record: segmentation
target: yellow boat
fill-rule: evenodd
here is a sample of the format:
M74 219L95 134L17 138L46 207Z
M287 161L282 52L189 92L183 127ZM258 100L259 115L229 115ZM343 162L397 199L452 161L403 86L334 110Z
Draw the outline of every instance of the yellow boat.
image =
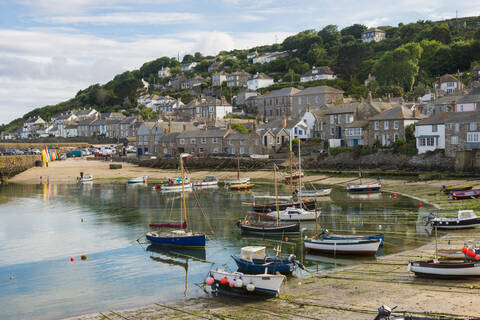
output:
M227 187L231 190L245 190L254 186L256 184L250 183L246 183L244 184L234 184Z

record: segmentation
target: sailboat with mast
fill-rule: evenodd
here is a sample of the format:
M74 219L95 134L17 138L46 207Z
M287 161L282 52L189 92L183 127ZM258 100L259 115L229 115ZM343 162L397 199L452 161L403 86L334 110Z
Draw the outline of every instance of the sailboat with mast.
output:
M240 158L237 157L237 178L236 180L228 181L225 182L226 187L227 187L231 190L245 190L254 186L254 184L250 182L250 178L240 178Z
M180 165L182 180L182 193L183 215L182 219L183 223L178 224L166 223L153 223L149 225L152 227L167 228L171 228L174 230L163 232L152 231L146 234L146 239L155 245L188 248L204 248L206 244L206 235L203 233L193 232L192 230L188 230L188 221L185 194L185 184L183 162L183 158L190 156L187 154L180 154Z
M286 223L282 224L280 221L279 198L278 193L277 176L276 178L277 171L275 163L274 165L274 179L276 203L276 211L277 213L276 222L250 222L249 220L245 219L237 222L237 225L240 229L242 233L258 235L282 236L287 235L295 235L300 233L300 223Z

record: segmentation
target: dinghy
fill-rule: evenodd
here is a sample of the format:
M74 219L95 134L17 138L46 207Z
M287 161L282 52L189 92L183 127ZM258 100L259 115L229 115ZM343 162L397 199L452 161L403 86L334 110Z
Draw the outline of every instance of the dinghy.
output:
M149 177L146 176L142 176L140 177L127 179L127 183L129 184L140 183L145 183L147 182L147 178Z
M82 173L84 172L80 172L80 177L77 177L77 182L80 183L92 182L93 180L93 175L87 173L87 174Z
M304 243L305 249L308 251L324 253L338 255L336 254L361 255L375 255L380 245L381 240L328 240L312 239L310 240L305 240Z
M459 262L442 261L431 260L427 261L415 261L409 262L408 267L408 271L414 272L416 276L431 277L438 277L455 278L476 277L480 276L480 263L476 262L469 262L465 261Z
M327 229L327 233L323 235L322 239L325 241L337 241L337 242L341 241L360 240L380 240L380 246L383 246L384 242L384 235L382 234L370 235L345 235L333 234L329 234Z
M473 189L471 190L465 191L451 192L449 196L450 197L454 200L459 200L472 199L479 198L480 196L480 189Z
M444 185L441 190L442 191L447 194L449 194L453 192L467 191L472 189L473 187L472 185L464 186L452 187L448 187Z
M308 211L302 208L290 208L292 207L284 209L278 212L277 211L273 211L267 214L269 216L273 218L277 218L278 216L281 221L311 221L315 220L318 214L316 211Z
M329 196L331 192L332 189L319 189L315 190L297 190L296 192L297 196L302 197L307 197L312 198Z
M213 186L218 184L218 179L215 177L211 176L207 176L204 180L200 181L197 181L193 182L193 186L196 187Z
M473 210L459 210L456 218L440 217L436 217L432 212L427 218L427 223L434 227L441 229L459 229L474 228L480 226L480 216L477 216Z
M182 184L181 182L179 183L170 184L160 185L156 185L155 187L156 189L160 189L162 191L182 191ZM185 183L183 186L184 189L188 191L192 189L192 183Z
M246 274L239 272L229 272L223 269L218 268L215 270L211 270L208 277L206 278L205 283L210 286L215 293L228 293L230 292L245 295L259 295L269 297L274 297L280 292L281 286L285 278L283 275L259 274Z
M373 183L369 184L356 184L348 185L345 189L349 192L369 192L376 191L380 190L381 186L381 184L379 183Z
M241 248L241 256L232 255L231 256L238 266L238 271L250 274L261 274L263 273L274 274L278 273L286 275L290 274L296 269L295 255L291 254L288 258L268 257L266 254L266 247L262 246L249 246Z
M314 210L316 206L314 201L309 201L307 198L303 201L292 202L292 196L278 196L278 203L279 210L284 210L290 207L295 208L303 208L307 210ZM266 213L276 210L277 206L276 202L272 203L257 203L257 199L276 199L277 197L273 196L254 196L254 202L251 210L255 212Z

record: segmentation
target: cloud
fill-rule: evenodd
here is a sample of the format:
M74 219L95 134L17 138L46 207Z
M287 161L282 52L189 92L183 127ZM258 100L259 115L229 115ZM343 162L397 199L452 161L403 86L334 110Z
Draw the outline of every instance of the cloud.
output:
M188 22L190 23L195 22L200 20L200 15L191 13L183 13L167 12L163 13L143 12L117 12L113 13L100 15L59 16L55 16L41 18L37 19L42 22L57 24L95 24L99 25L116 24L142 24L140 25L148 24L152 25L169 24L176 24Z

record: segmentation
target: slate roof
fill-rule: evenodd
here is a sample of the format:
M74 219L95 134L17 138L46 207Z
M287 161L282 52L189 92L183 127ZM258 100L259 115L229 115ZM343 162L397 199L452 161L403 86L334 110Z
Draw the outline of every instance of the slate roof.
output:
M337 105L329 108L325 113L326 115L335 114L354 113L355 113L357 109L361 104L360 102L355 102L351 103L346 103Z
M444 104L448 105L454 102L458 103L459 100L463 98L463 95L450 95L446 96L443 96L439 98L434 101L434 104L441 105L439 104Z
M284 88L277 90L276 90L264 95L265 96L261 96L261 98L272 98L277 97L290 96L298 93L302 90L297 89L293 87L286 87L288 88Z
M457 101L458 104L471 103L479 103L480 101L480 88L474 88L471 92L465 95Z
M332 75L335 73L327 66L323 66L319 67L313 68L303 75L302 77L306 77L315 75L320 74L327 74ZM315 73L313 72L316 71Z
M85 109L77 111L77 116L86 116L91 112L96 110L93 109Z
M385 31L378 28L375 28L373 27L368 29L364 32L362 33L373 32L379 32L386 33Z
M480 111L473 111L469 112L453 112L449 114L452 114L451 118L449 117L445 122L445 123L466 122L472 122L472 121L476 122L480 122Z
M163 142L167 143L171 142L175 142L175 141L177 137L180 133L181 132L174 132L170 133L163 134L159 137L159 141L163 143Z
M269 130L282 129L283 127L283 119L279 119L273 120L258 127L261 129L271 129ZM301 121L300 117L295 119L287 119L286 128L286 129L290 129L296 126Z
M319 94L334 93L342 94L345 92L344 91L328 86L314 86L316 87L312 87L306 88L302 91L295 94L295 96L299 96L315 94Z
M452 82L456 82L457 80L458 79L453 76L449 74L444 74L446 75L441 76L438 81L440 83Z
M426 116L421 114L418 118L414 116L414 112L410 109L402 105L395 107L385 111L377 115L370 118L369 120L392 120L413 119L422 119L426 117Z
M207 137L205 138L212 137L223 137L227 134L228 130L218 129L213 129L209 130L195 130L185 131L181 133L176 137L181 138L196 138Z
M440 112L420 121L415 124L417 126L425 125L442 124L449 120L449 119L453 119L456 115L458 113L452 112Z
M345 126L347 128L364 128L368 126L369 122L368 120L356 120L358 121L353 121L353 122Z

